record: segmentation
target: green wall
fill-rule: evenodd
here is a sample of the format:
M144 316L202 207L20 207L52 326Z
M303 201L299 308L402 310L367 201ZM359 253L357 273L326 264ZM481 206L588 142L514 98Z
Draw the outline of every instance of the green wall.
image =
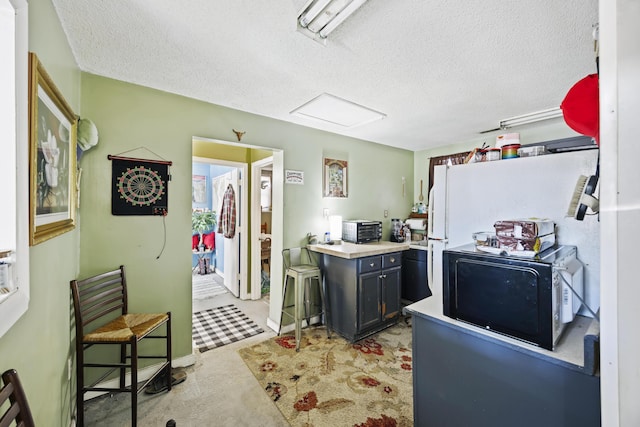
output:
M30 298L28 310L6 334L0 338L0 371L15 367L21 377L37 425L48 426L68 426L70 421L70 408L74 393L74 387L68 379L67 358L75 353L71 346L71 323L72 309L70 300L69 281L76 277L79 269L79 227L74 230L30 248ZM80 74L50 0L29 0L29 51L34 51L64 97L76 114L80 113ZM21 169L29 165L19 165Z
M131 310L160 311L171 310L174 317L174 356L180 357L191 353L191 269L190 234L192 137L233 141L232 128L244 130L243 144L284 150L284 168L305 171L305 185L285 185L283 247L298 245L308 232L320 233L326 230L322 207L345 217L383 219L383 210L388 209L392 215L405 216L411 205L411 198L402 196L402 175L411 183L413 172L413 153L315 130L206 103L183 97L90 74L82 74L83 115L94 120L100 132L100 144L83 156L80 212L82 217L80 267L81 277L124 263L128 268ZM123 153L131 157L160 157L172 161L168 198L169 215L165 218L167 234L165 248L161 258L156 259L163 242L163 220L159 217L111 216L111 164L106 155ZM321 195L322 175L322 156L328 154L349 160L349 199L323 199ZM240 153L240 158L250 161L245 154ZM389 217L384 221L389 228Z

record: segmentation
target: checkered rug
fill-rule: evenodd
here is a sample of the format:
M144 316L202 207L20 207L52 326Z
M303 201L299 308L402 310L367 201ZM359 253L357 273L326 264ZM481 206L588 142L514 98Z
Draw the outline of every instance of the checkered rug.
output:
M195 346L200 352L203 352L264 332L261 328L257 325L236 307L232 304L224 306L194 313L193 318L192 335Z

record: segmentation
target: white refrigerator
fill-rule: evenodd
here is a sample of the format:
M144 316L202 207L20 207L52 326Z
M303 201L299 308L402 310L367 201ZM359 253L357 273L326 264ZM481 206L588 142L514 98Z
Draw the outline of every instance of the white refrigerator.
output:
M600 262L599 253L600 229L597 215L587 215L582 222L567 215L579 175L594 175L597 163L598 150L579 151L468 164L435 167L433 188L429 192L427 237L429 250L428 271L428 281L434 298L442 298L442 250L472 243L472 234L477 231L494 231L493 224L499 220L530 218L552 219L556 225L556 240L557 244L577 246L577 256L585 267L585 301L594 312L599 308L600 282ZM590 317L584 307L580 313Z

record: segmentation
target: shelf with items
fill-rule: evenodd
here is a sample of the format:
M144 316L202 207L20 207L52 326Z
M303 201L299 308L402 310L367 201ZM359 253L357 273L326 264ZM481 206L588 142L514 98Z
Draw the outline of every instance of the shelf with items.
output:
M409 218L417 218L426 219L428 218L428 214L426 213L415 213L413 212L409 214Z

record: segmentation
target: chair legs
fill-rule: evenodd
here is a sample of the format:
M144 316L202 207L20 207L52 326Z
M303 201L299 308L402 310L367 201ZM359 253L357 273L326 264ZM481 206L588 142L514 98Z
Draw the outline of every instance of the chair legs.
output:
M165 324L166 328L166 335L152 337L166 340L166 359L161 368L139 387L138 380L138 361L139 357L138 350L138 340L136 336L131 337L129 343L120 345L120 364L97 365L84 362L84 353L85 345L81 343L77 344L76 361L76 408L77 412L76 421L77 426L82 427L86 424L84 422L85 392L94 390L99 391L131 392L131 427L137 427L137 415L138 393L152 380L159 375L163 377L168 385L168 391L172 390L171 345L171 316L168 312L168 318ZM110 366L118 371L118 378L119 388L95 387L95 384L85 386L84 367L96 367L98 366ZM126 386L126 377L127 369L130 369L131 385ZM148 358L165 358L164 356L142 356ZM130 346L130 354L127 354L127 346ZM112 368L111 372L115 372Z
M301 338L302 320L306 320L307 326L310 326L311 318L312 314L314 315L325 316L324 320L327 330L327 337L330 338L330 333L321 278L317 275L297 275L293 276L285 273L281 319L278 334L280 334L282 327L282 316L287 315L293 317L295 329L296 347L296 351L299 351ZM317 283L320 296L320 311L317 313L312 313L311 307L312 305L311 297L312 293L312 280ZM286 309L292 306L286 306L287 290L290 279L293 283L294 291L294 297L293 314L288 313Z

